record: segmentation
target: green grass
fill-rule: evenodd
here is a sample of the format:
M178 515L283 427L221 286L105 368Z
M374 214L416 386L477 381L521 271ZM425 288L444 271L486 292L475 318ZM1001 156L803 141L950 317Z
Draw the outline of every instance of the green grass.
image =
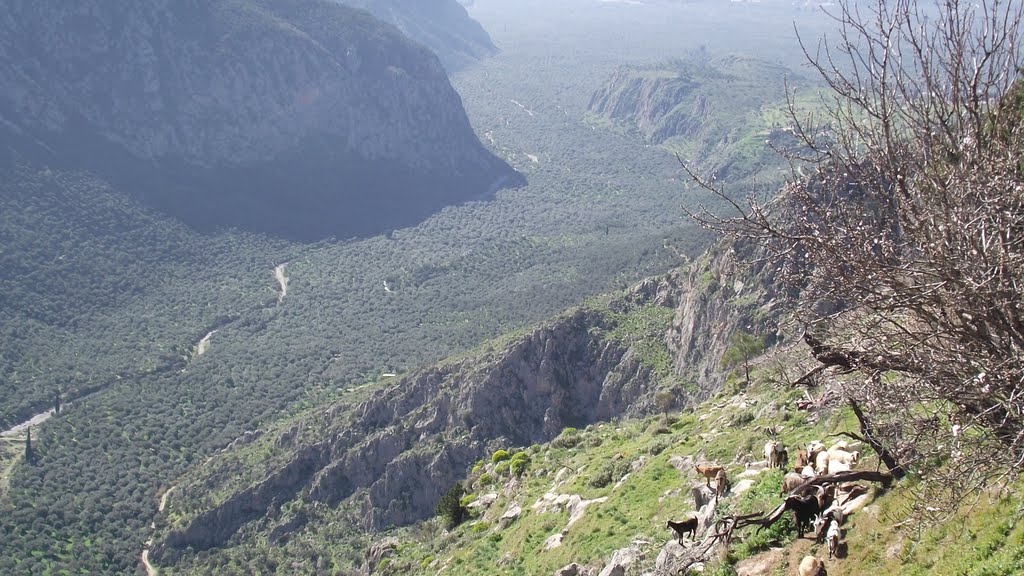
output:
M434 574L443 565L464 574L545 574L573 562L601 568L614 551L641 540L648 570L670 535L664 527L665 520L685 518L693 509L689 488L700 481L693 472L683 475L670 464L670 457L681 456L724 464L734 482L744 459L759 460L766 426L785 425L779 437L792 448L814 439L830 441L838 431L855 430L856 420L843 406L824 413L817 423L808 425L806 415L787 408L803 393L774 383L766 370L754 370L751 386L740 397L723 393L709 400L690 413L592 425L583 430L566 432L554 442L530 449L531 461L518 490L506 496L500 484L480 491L496 491L500 498L475 521L457 528L445 538L432 542L414 541L403 549L396 565L413 574ZM875 489L876 500L849 520L843 534L848 556L828 563L829 575L871 574L992 576L1024 573L1024 512L1017 485L1009 498L982 497L975 506L958 512L953 520L914 535L893 527L909 500L913 484L906 482L886 491ZM706 574L734 574L733 563L775 547L795 545L789 515L767 530L740 530L727 556L708 565ZM723 499L718 514L740 514L771 510L780 502L781 470L759 474L749 491ZM549 490L558 494L577 494L584 499L608 498L590 505L581 519L566 529L570 514L564 510L542 514L531 506ZM523 516L502 531L496 529L496 520L514 501L523 507ZM824 549L803 539L798 550L823 556ZM546 539L565 530L561 546L545 551ZM562 467L570 469L557 487L555 476ZM873 467L876 461L868 456L862 467ZM784 574L784 564L773 573Z

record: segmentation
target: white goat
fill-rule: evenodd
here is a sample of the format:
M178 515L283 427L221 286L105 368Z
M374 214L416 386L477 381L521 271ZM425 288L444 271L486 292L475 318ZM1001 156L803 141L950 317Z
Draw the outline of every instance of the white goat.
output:
M835 474L841 472L849 471L852 469L850 465L839 461L827 460L827 474Z
M830 462L835 461L841 462L845 464L849 464L851 467L855 466L859 460L860 452L858 451L849 452L842 450L830 450L828 453Z
M844 522L845 514L842 508L837 501L833 501L830 506L821 513L821 517L823 522L831 520L834 520L841 525Z
M829 462L829 453L826 451L822 451L817 454L815 461L815 471L819 474L823 474L827 473Z
M812 441L808 444L807 451L810 463L814 461L818 453L825 451L825 447L823 443L816 440Z
M766 443L764 447L764 456L768 463L768 468L777 468L779 461L779 455L783 448L782 444L774 439Z
M838 522L834 518L829 525L826 538L830 558L834 557L837 553L841 535L841 530Z
M838 451L836 450L845 451L849 451L849 444L844 440L839 440L831 446L828 450L829 452Z
M799 565L799 576L828 576L823 562L819 559L813 556L805 556L801 561Z

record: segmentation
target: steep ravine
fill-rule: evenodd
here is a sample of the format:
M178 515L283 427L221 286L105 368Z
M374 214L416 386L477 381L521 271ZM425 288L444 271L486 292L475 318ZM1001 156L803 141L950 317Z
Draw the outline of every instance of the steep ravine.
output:
M748 320L757 296L738 302L736 295L766 294L751 280L745 284L728 251L717 251L684 270L642 283L628 294L610 302L607 308L583 306L527 333L472 354L417 371L377 391L361 402L343 401L299 419L194 471L177 483L179 489L170 499L179 522L161 527L153 553L156 563L171 564L188 548L202 550L225 545L244 525L264 519L283 503L298 499L310 504L361 508L361 528L372 531L411 523L432 515L438 499L474 462L499 447L526 446L551 440L564 429L622 417L638 417L655 411L655 391L669 382L691 382L680 390L680 405L704 399L721 384L713 375L732 330ZM653 369L646 352L651 341L660 340L682 378ZM635 326L652 317L672 318L642 334L624 335L623 326ZM292 519L273 533L295 528Z
M497 445L523 445L550 440L566 426L580 426L628 413L644 413L653 404L652 373L631 354L628 344L606 339L600 329L609 327L602 313L581 309L515 340L502 350L434 366L409 375L355 406L342 402L317 415L316 422L300 420L284 432L243 449L262 450L267 442L291 454L274 468L257 475L261 479L206 510L188 510L191 501L200 502L205 492L216 489L208 480L224 477L211 469L205 478L185 479L171 500L180 514L191 515L191 521L168 532L154 548L153 555L160 563L172 561L176 551L189 547L198 550L223 545L241 526L266 514L272 503L290 500L303 490L311 501L334 505L359 491L366 530L405 524L430 516L439 496L464 473L465 467ZM326 438L304 445L305 429L331 429Z
M672 355L673 364L678 372L707 389L718 389L726 376L720 365L721 359L729 347L729 340L737 329L765 339L769 345L783 337L778 321L783 303L779 285L771 277L763 262L757 262L748 268L740 263L736 252L745 253L753 249L749 242L720 242L689 267L675 276L679 298L671 328L666 337L666 343ZM758 261L751 256L750 261Z

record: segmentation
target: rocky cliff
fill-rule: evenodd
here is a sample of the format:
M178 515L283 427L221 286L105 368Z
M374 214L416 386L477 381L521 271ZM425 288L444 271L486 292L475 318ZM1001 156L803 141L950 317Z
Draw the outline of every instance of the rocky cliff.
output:
M727 170L736 170L739 177L755 173L760 166L776 158L763 142L771 137L776 117L784 116L773 112L785 102L785 81L795 86L805 81L781 66L743 56L711 57L703 53L695 53L686 58L653 65L621 67L591 97L587 117L591 123L634 134L648 143L662 145L681 153L687 160L716 168L722 178Z
M720 365L721 359L730 346L730 336L739 330L761 337L770 345L785 337L778 323L785 306L783 290L766 263L749 255L756 247L749 241L718 243L692 265L675 276L679 297L671 327L666 336L667 345L672 354L673 365L679 373L711 390L719 389L726 376ZM740 261L756 261L750 267L742 265Z
M455 0L338 0L342 3L367 10L379 18L394 25L411 38L425 45L438 55L448 70L457 70L478 60L496 54L497 50L488 34L480 24L469 16L464 6Z
M527 445L552 439L568 426L583 427L590 423L655 411L654 393L671 375L660 372L636 343L663 338L669 323L673 301L667 297L664 283L656 281L625 299L614 301L608 309L581 308L522 335L468 356L423 369L374 392L371 398L356 403L344 401L293 423L206 465L179 483L172 506L180 520L166 529L155 553L165 563L173 562L185 548L204 549L223 545L242 526L270 515L274 506L297 498L311 505L356 505L364 530L402 525L431 516L439 497L464 474L468 465L500 446ZM249 454L271 454L253 466ZM703 398L707 391L690 388L685 394Z
M361 11L326 0L160 0L129 4L107 0L75 2L5 0L0 15L0 127L4 142L34 160L92 170L162 209L200 228L234 226L304 238L368 234L413 222L441 206L488 194L500 186L517 182L517 175L480 145L437 57L390 26Z
M567 313L520 336L493 343L472 354L417 371L375 391L363 401L346 400L286 424L249 445L230 450L182 479L172 499L176 520L164 526L154 555L164 563L174 563L188 547L197 550L223 546L238 532L264 529L274 541L310 520L304 514L277 520L274 511L290 500L304 503L296 508L342 506L359 511L352 516L364 531L403 525L431 516L439 497L476 461L500 447L526 446L551 440L565 428L654 413L656 391L668 388L678 393L676 406L692 404L715 392L722 382L718 365L731 333L739 327L762 334L773 329L774 287L762 271L739 268L734 261L735 244L721 245L685 269L647 281L604 305L590 305Z

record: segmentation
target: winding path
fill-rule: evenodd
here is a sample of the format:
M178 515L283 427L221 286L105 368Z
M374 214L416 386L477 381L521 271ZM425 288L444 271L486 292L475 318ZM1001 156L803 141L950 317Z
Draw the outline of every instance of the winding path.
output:
M145 569L147 576L158 576L159 572L149 561L149 547L153 544L151 539L146 542L146 548L142 552L141 557L141 561Z
M160 573L151 563L149 559L149 553L153 543L153 539L151 538L146 541L145 546L141 554L141 561L148 576L156 576ZM172 486L161 495L158 505L158 513L161 513L165 510L168 496L176 487ZM155 530L155 520L151 527Z
M213 330L209 332L197 343L195 355L200 356L204 354L208 350L210 338L219 330Z
M280 291L279 289L278 301L279 305L284 300L287 295L287 291L289 278L285 274L285 269L289 262L286 262L274 267L273 274L279 285Z
M29 427L36 426L50 419L54 414L53 409L50 409L45 412L37 414L31 418L5 431L0 432L0 437L8 437L17 436L25 432ZM70 405L70 402L63 404L64 407Z

